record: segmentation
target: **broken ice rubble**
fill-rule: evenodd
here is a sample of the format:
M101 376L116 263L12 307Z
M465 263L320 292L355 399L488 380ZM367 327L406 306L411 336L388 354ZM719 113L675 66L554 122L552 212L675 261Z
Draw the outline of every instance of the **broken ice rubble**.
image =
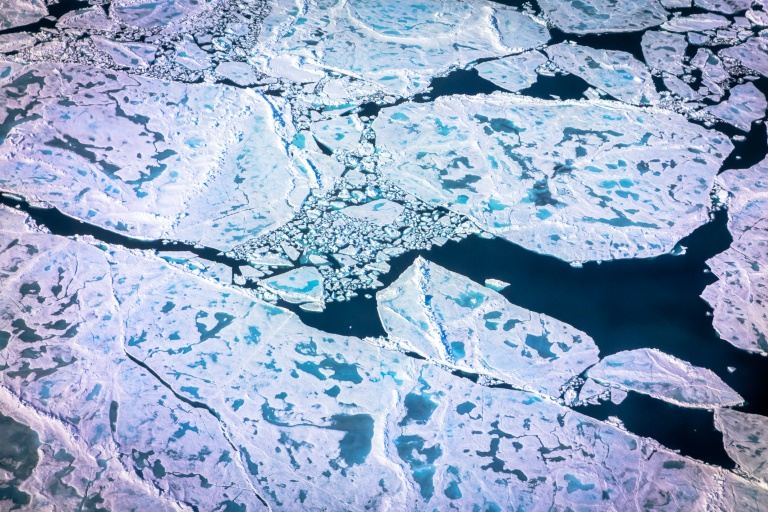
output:
M543 503L559 509L630 508L638 502L695 509L705 507L756 511L768 497L765 490L728 471L685 458L656 444L575 412L532 393L481 386L422 361L380 348L363 340L320 332L301 324L295 315L257 300L237 290L196 277L149 255L31 231L20 214L0 207L0 264L5 295L0 296L4 364L0 419L24 435L34 447L36 432L43 444L16 483L35 509L53 502L72 510L85 501L113 509L165 510L198 509L433 509L536 509Z
M701 368L654 349L638 349L618 353L605 357L596 365L589 369L587 373L590 378L603 385L645 394L684 407L712 408L737 405L743 402L742 397L724 383L718 376L708 369Z
M706 262L719 280L705 288L702 296L714 309L713 325L723 339L742 349L768 355L768 341L765 336L768 331L768 268L765 263L768 252L768 179L768 161L764 161L746 170L729 170L718 177L717 181L728 196L728 228L734 238L730 248Z
M724 135L693 124L676 114L656 109L640 109L612 102L556 102L522 98L500 92L486 96L444 96L429 104L405 104L383 110L373 124L378 148L390 158L381 164L383 174L427 203L444 206L474 219L484 230L535 251L554 255L568 261L602 260L631 257L645 257L670 252L677 241L708 220L709 193L719 167L733 147Z
M715 427L722 432L725 448L729 456L749 475L768 483L768 418L760 415L745 413L729 409L717 409L715 413Z
M538 391L557 397L561 385L598 361L598 349L589 336L553 318L526 310L510 303L495 291L419 257L398 279L387 288L377 293L379 315L389 336L407 350L416 352L434 361L442 362L462 370L486 375L520 388Z

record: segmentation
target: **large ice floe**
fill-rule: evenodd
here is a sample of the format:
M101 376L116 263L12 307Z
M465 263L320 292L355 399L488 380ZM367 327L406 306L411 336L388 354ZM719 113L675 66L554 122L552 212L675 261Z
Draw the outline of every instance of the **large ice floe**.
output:
M374 88L370 90L355 85L347 89L346 100L375 92L407 96L427 88L432 78L481 58L498 57L531 49L545 44L550 38L546 27L529 16L499 4L482 0L472 2L396 0L336 0L328 2L277 2L264 22L260 39L249 60L257 69L269 75L296 82L319 82L330 71L371 83Z
M560 389L568 381L598 361L598 349L589 336L548 316L535 313L511 304L497 292L418 257L415 262L389 287L377 293L378 311L389 337L405 350L416 352L432 360L464 371L475 372L523 389L538 391L558 398Z
M588 370L587 374L590 378L603 385L644 394L684 407L712 408L739 405L745 400L722 381L718 376L708 369L697 367L655 349L638 349L616 353L606 357Z
M2 126L0 141L5 149L0 156L0 187L55 206L74 217L137 237L184 239L226 250L245 239L255 237L289 220L313 186L318 186L318 178L307 163L292 159L279 131L286 122L279 109L285 106L252 91L219 86L191 85L160 81L90 67L49 64L22 66L8 62L2 65L0 84Z
M718 177L718 183L728 198L728 228L734 238L730 248L706 262L719 280L706 288L702 296L714 309L714 326L723 339L742 349L768 355L768 264L765 259L768 252L768 162L764 161L748 169L727 171Z
M725 448L731 458L749 475L768 483L768 435L768 418L758 415L745 413L729 409L718 409L715 413L715 427L723 433Z
M21 214L0 207L0 251L3 361L0 422L20 448L2 462L15 470L8 479L18 501L36 509L76 509L85 502L115 510L260 510L461 509L465 510L634 509L638 503L660 510L700 509L758 510L768 497L764 489L731 472L681 456L654 443L578 413L531 392L484 387L433 365L360 339L324 333L303 325L293 314L173 267L151 255L33 231Z
M558 28L565 32L578 34L616 32L631 32L659 25L665 22L669 15L662 5L658 0L641 0L629 2L617 2L610 0L573 0L569 1L555 0L539 0L539 3L546 14Z
M381 166L382 173L429 204L442 205L473 218L482 229L530 249L573 261L653 256L671 251L678 240L708 220L709 194L718 169L733 147L723 134L690 123L681 116L662 110L632 107L611 102L552 102L498 93L487 96L444 96L429 104L404 104L382 111L373 124L378 147L390 157Z

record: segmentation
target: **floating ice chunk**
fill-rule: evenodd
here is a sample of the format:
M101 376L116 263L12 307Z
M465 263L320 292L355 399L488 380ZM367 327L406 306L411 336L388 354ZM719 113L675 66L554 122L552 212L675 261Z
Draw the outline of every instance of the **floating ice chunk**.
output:
M158 49L156 46L144 43L134 42L120 42L100 36L93 36L92 39L97 49L106 53L118 66L128 68L145 67L154 62L156 53Z
M738 464L741 469L751 476L768 483L768 417L755 414L750 414L728 409L715 409L715 427L723 433L723 440L727 454Z
M216 67L215 72L225 78L230 80L240 86L247 86L254 85L257 81L256 75L248 64L241 62L223 62Z
M701 83L703 87L700 87L698 92L709 97L714 100L718 100L724 93L730 76L723 66L722 61L707 48L700 48L691 61L692 66L701 71L702 78Z
M346 207L340 211L348 217L373 223L383 227L392 223L404 212L404 207L397 203L384 199L381 199L360 205Z
M694 14L687 16L677 16L662 25L663 29L673 32L701 32L728 27L730 23L728 19L720 15L706 13L708 14Z
M667 9L676 9L689 8L692 4L692 0L660 0L660 3Z
M681 97L685 101L698 101L702 99L702 96L691 88L687 83L675 76L665 73L663 75L663 80L666 87L673 93Z
M734 240L729 249L706 262L719 281L708 286L701 295L714 309L713 325L722 338L739 348L753 352L768 354L768 268L766 253L768 240L768 162L764 161L747 170L730 170L717 177L717 183L730 194L728 227Z
M378 310L383 325L389 336L405 348L462 370L488 375L523 389L531 389L557 397L563 384L598 360L598 348L587 335L555 319L529 311L511 304L496 292L419 257L393 284L377 293Z
M751 69L764 76L768 76L768 40L764 37L760 36L756 36L751 38L744 43L739 45L723 49L719 53L722 57L726 57L734 59L747 68Z
M677 34L661 31L648 31L643 34L642 41L642 50L646 62L650 67L676 75L680 75L684 73L683 64L683 59L687 46L687 42L685 36L681 34Z
M210 67L209 54L201 49L193 40L190 36L185 36L184 40L177 48L177 52L174 60L186 68L196 72Z
M300 304L308 302L322 303L324 290L324 280L317 268L310 266L305 266L265 279L261 282L266 288L273 292L287 302L295 304Z
M358 147L364 126L360 119L355 115L348 115L350 116L338 117L313 123L311 128L313 136L324 145L333 151L343 150L348 151L354 151Z
M0 35L0 52L7 53L20 50L26 47L30 47L35 45L37 41L33 36L28 33L21 32L19 33L9 33Z
M546 28L528 16L513 9L483 0L472 2L450 2L443 0L370 0L351 0L347 2L324 2L304 4L300 10L293 1L282 0L274 5L265 21L251 60L258 70L268 75L282 78L324 76L331 70L374 84L379 91L400 96L407 96L426 89L432 78L482 58L496 57L537 47L546 43L550 37ZM349 90L353 97L366 97L365 88Z
M481 97L452 96L439 98L430 104L404 104L383 110L373 124L379 149L390 158L380 164L381 171L396 184L430 204L442 205L474 219L482 229L535 251L554 255L568 261L605 260L628 257L645 257L671 252L678 240L708 220L709 195L717 170L733 147L727 137L688 122L682 116L662 110L636 108L612 102L552 102L498 93Z
M539 4L547 15L557 27L566 32L576 34L638 31L664 23L667 19L668 13L657 0L638 0L630 2L616 2L609 0L586 0L580 1L540 0Z
M764 118L768 104L764 95L751 82L735 86L730 89L730 98L717 105L709 107L706 110L718 118L736 127L745 132L749 132L753 121Z
M695 6L710 11L718 12L729 15L735 14L739 12L744 11L750 8L754 0L695 0L694 2Z
M645 65L633 57L630 53L620 51L595 49L585 46L563 43L548 47L545 51L553 62L566 71L582 78L587 82L621 101L635 105L655 103L660 99L653 83L652 77Z
M131 0L117 0L112 2L111 11L113 16L121 22L131 26L147 29L165 26L180 22L185 18L203 13L206 8L206 2L199 2L195 0L166 0L138 2Z
M481 77L492 82L507 91L514 92L524 89L535 83L538 77L535 69L547 62L547 58L541 53L537 51L532 51L516 55L506 57L501 59L484 62L476 66L476 68Z
M500 292L511 284L500 280L491 278L485 280L485 286L497 292Z
M48 14L45 4L42 0L0 0L0 30L4 30L12 28L27 25L36 22Z
M655 349L638 349L617 353L603 358L599 363L588 370L587 375L599 383L627 391L642 393L683 407L710 408L737 405L743 403L743 399L710 370L698 367Z
M593 379L587 378L578 393L578 404L594 404L599 402L600 400L608 398L610 396L611 388L597 382Z
M6 149L0 153L0 187L55 205L69 214L92 223L137 237L186 239L227 251L243 240L263 233L290 219L309 191L311 177L300 169L287 152L287 143L276 132L292 130L283 117L286 106L255 93L224 86L192 85L165 82L80 66L38 64L12 69L0 87L5 102L0 110L3 119L10 115L8 136L0 141ZM22 96L16 93L20 83L25 83Z

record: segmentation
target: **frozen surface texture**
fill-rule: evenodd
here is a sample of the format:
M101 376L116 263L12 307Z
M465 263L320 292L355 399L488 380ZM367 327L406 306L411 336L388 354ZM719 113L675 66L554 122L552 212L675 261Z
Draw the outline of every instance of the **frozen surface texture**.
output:
M0 94L4 100L0 112L3 119L0 187L53 205L80 219L137 237L186 239L227 251L245 238L258 236L291 218L314 182L304 166L292 160L277 130L282 121L278 107L258 93L230 88L165 82L81 66L39 65L24 66L8 63L1 65Z
M638 349L618 353L604 358L587 372L590 378L605 385L621 389L645 394L684 407L710 408L737 405L743 402L742 397L729 387L714 373L707 369L693 366L689 363L663 353L655 349Z
M480 98L456 96L441 98L430 104L405 104L383 111L373 124L379 148L390 152L390 159L381 169L392 181L431 204L442 205L473 218L483 229L535 251L551 254L570 261L596 260L655 255L671 251L677 241L707 220L710 190L719 166L733 147L725 136L690 123L680 116L662 110L639 109L608 102L552 102L526 99L498 93Z
M718 409L715 414L715 427L723 433L724 445L730 457L749 475L768 483L768 418L758 415L745 413L729 409Z
M615 2L611 0L572 0L568 1L556 0L540 0L539 3L546 14L558 28L566 32L580 34L614 32L629 32L636 31L662 24L667 20L668 14L659 1L655 0L633 0L629 2Z
M768 218L768 162L764 161L749 169L728 171L718 177L718 183L729 196L729 216L728 227L734 240L728 250L710 259L707 263L719 280L706 288L702 296L714 309L714 326L722 338L740 348L754 352L768 354L768 277Z
M32 232L19 215L2 208L3 284L2 309L5 370L0 421L29 448L15 455L14 483L38 509L53 501L72 510L85 500L118 510L240 509L251 510L434 508L536 509L540 505L586 511L598 505L625 510L640 501L664 510L710 507L756 511L767 496L764 490L729 472L682 457L650 441L587 417L529 392L487 388L453 375L429 363L386 350L359 339L327 334L304 326L293 314L184 272L153 256Z
M560 387L598 360L598 349L588 335L552 318L526 310L510 303L495 291L425 260L420 258L391 285L377 294L379 314L388 335L406 350L416 352L434 361L467 371L483 374L521 389L532 390L557 397L561 394Z

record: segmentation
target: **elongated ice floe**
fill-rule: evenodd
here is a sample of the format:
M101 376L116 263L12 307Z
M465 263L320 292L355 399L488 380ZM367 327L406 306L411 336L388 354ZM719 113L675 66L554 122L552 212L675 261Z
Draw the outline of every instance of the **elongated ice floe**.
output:
M742 397L723 382L718 376L708 369L694 366L686 362L655 349L639 349L620 352L604 358L596 365L588 370L589 377L604 385L645 394L684 407L710 408L737 405L743 402Z
M19 482L35 507L52 501L75 510L85 498L113 510L245 509L249 510L346 509L538 509L539 505L585 510L608 506L623 511L638 503L655 504L662 510L713 508L753 511L768 498L765 490L726 470L701 463L528 392L483 387L423 362L355 338L333 335L304 326L294 314L182 271L150 255L33 232L20 215L0 206L0 264L4 293L0 297L4 370L0 401L0 422L35 447L35 434L46 443Z
M683 62L683 58L688 44L685 35L661 31L648 31L643 34L642 41L642 47L643 55L647 64L652 68L670 73L674 75L680 75L684 73Z
M244 239L261 235L291 218L317 179L304 159L292 159L287 143L278 135L286 123L276 105L255 92L220 86L186 85L109 72L84 66L45 64L26 66L3 64L0 91L4 101L0 111L4 124L0 139L0 188L54 205L64 212L94 224L138 237L186 239L227 251Z
M757 414L750 414L728 409L717 409L715 413L715 427L723 433L723 439L726 451L731 458L749 475L768 483L768 418Z
M0 30L4 30L12 28L27 25L36 22L48 14L47 8L42 0L0 0Z
M530 389L558 397L561 388L567 381L598 361L598 350L592 339L584 333L545 315L538 314L512 304L495 291L419 257L395 282L377 294L378 312L388 335L406 350L417 352L437 362L443 362L462 370L483 374L506 382L521 389Z
M357 0L299 3L289 0L281 0L273 5L269 16L265 19L259 41L249 61L264 73L292 81L317 82L331 71L358 78L374 84L380 92L407 96L427 88L432 78L481 58L496 57L541 46L550 39L547 29L527 15L501 5L483 0L472 2L449 2L442 0L372 0ZM359 95L365 92L358 87L349 91L349 95Z
M539 51L531 51L520 54L506 57L501 59L484 62L476 66L476 68L481 77L492 82L502 88L510 92L515 92L527 88L536 82L537 78L536 69L547 62L547 58Z
M630 53L620 51L595 49L585 46L563 43L545 48L546 53L555 64L569 73L580 77L590 84L619 100L623 102L635 105L656 103L659 98L650 73L645 65L633 57Z
M768 242L768 162L764 161L746 170L729 170L718 177L718 183L728 195L728 228L733 238L733 242L728 250L708 260L707 264L718 279L704 290L702 296L714 309L713 325L722 338L739 348L753 352L768 354L768 268L766 257Z
M610 0L585 0L573 1L551 0L539 0L539 4L547 15L557 27L565 32L578 34L616 32L629 32L636 31L662 24L667 20L668 13L657 0L634 0L627 2L617 2Z
M373 124L378 148L390 158L381 164L381 171L403 189L431 204L442 205L473 218L482 229L533 250L571 261L602 260L630 257L645 257L670 252L677 241L708 220L709 194L718 169L733 147L728 139L718 132L704 129L669 111L635 108L614 102L555 102L522 98L502 92L487 96L444 96L429 104L404 104L383 110Z

